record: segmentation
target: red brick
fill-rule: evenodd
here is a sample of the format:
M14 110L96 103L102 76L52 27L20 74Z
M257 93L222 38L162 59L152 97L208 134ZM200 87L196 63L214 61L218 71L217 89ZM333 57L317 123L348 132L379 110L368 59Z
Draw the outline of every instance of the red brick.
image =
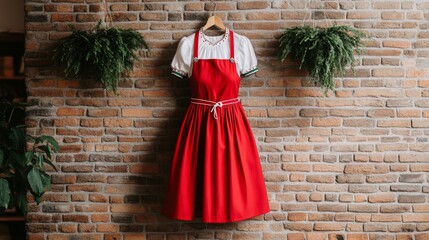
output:
M146 234L144 233L127 233L125 234L124 235L124 240L139 240L146 239Z
M88 233L95 232L95 225L91 224L79 224L78 227L78 231L84 233Z
M71 14L52 14L51 17L51 21L54 22L74 22L75 20L75 15Z
M124 238L121 236L124 236L120 233L112 233L108 234L104 234L104 240L121 240Z
M110 222L110 215L108 214L93 214L91 217L91 221L96 223L101 222Z
M64 153L78 153L82 151L82 146L80 145L61 145L60 148L59 152Z
M102 127L103 125L103 120L101 119L84 119L80 120L80 126L85 127Z
M314 225L314 230L319 231L344 231L345 229L345 224L341 223L326 223L316 222Z
M97 224L96 229L97 232L107 232L111 233L118 232L119 230L119 226L114 224Z
M374 222L401 222L401 215L397 214L373 214L371 217L371 221Z
M415 234L415 240L424 240L429 238L429 233L419 233Z
M348 234L347 235L347 240L369 240L368 235L368 234L351 233L350 233Z
M128 170L132 173L145 174L152 173L157 173L159 172L159 168L158 164L155 164L145 163L143 164L137 164L130 166L130 170Z
M185 11L200 11L204 10L204 3L196 2L192 3L186 3L184 6Z
M288 233L287 236L287 240L305 240L305 236L304 233Z
M144 213L147 211L145 206L141 205L131 205L117 204L113 204L115 205L111 205L111 212L116 213Z
M167 14L164 12L142 12L144 13L140 13L140 19L144 21L163 21L167 20Z
M418 117L422 116L422 112L419 110L412 110L402 109L398 109L397 112L398 117L402 117L406 118L413 117ZM414 125L413 119L412 121L412 125Z
M138 106L142 104L141 101L141 99L135 99L131 98L133 99L109 99L108 101L108 105L111 106Z
M307 175L306 181L312 183L334 183L335 179L335 177L333 176L315 175Z
M79 22L96 22L100 19L100 15L96 14L78 14L76 18L76 21Z
M401 4L400 2L392 1L378 1L380 2L375 2L372 4L374 9L399 9L401 8Z
M410 41L402 40L403 41L395 40L386 40L384 41L383 42L383 47L400 48L410 48L411 46L411 45Z
M85 223L89 222L89 219L87 215L79 215L73 214L75 215L63 215L63 221L66 222L74 222Z
M58 127L74 126L78 126L79 124L79 120L74 118L63 118L59 119L55 119L54 121L54 125Z
M376 12L367 12L359 11L353 12L355 11L349 11L351 12L347 12L347 19L374 19L378 17L380 15Z
M327 234L326 233L322 233L312 232L310 233L306 233L305 235L307 238L307 240L314 240L325 239L327 238Z
M393 109L371 109L373 110L369 110L367 114L368 114L369 117L378 117L382 118L391 117L395 117L395 113Z
M392 193L393 194L385 193L381 193L379 194L375 194L371 195L368 197L368 201L372 203L382 203L395 202L397 197L396 196L396 195Z
M61 234L51 234L47 236L47 239L50 240L66 240L69 238L65 235ZM29 239L34 239L31 237L35 234L31 234L29 237ZM43 237L41 238L40 239L44 240L42 239L46 239ZM34 240L36 240L35 238Z
M107 118L105 119L104 120L104 126L107 127L132 127L133 125L133 121L131 119L113 118Z
M93 117L112 117L117 116L119 115L119 111L116 109L89 109L88 112L88 116Z
M102 204L84 204L82 205L76 205L75 207L75 211L78 212L107 212L108 210L108 205Z
M402 221L405 222L429 222L429 214L420 214L414 213L416 214L408 214L402 215Z
M240 10L257 9L263 9L268 7L268 3L265 1L250 1L248 2L238 2L237 8Z
M65 4L48 4L50 5L45 5L45 11L50 12L73 12L73 7L71 5Z
M340 126L342 121L342 119L338 118L313 118L313 123L311 124L315 127L331 127Z
M409 120L391 119L393 120L382 120L378 122L377 126L380 127L394 127L407 128L411 127L411 121Z
M67 233L75 233L77 230L77 226L74 224L60 224L58 228L60 232Z
M79 108L58 108L57 113L58 116L83 116L85 113L85 109Z
M280 14L275 12L256 12L252 13L248 13L246 17L249 20L276 20L280 19Z
M113 4L111 5L110 6L110 10L113 11L126 11L128 8L127 4Z
M404 72L403 69L393 68L377 68L372 71L372 75L375 77L402 77L404 76Z
M70 192L82 192L80 191L87 192L100 192L101 190L101 186L93 185L78 185L74 184L76 185L71 185L67 186L67 190Z
M136 108L125 108L123 109L122 110L122 116L125 117L135 117L144 118L151 117L152 115L152 111L148 109Z
M306 221L307 219L307 214L302 212L292 212L288 214L288 220L291 221Z

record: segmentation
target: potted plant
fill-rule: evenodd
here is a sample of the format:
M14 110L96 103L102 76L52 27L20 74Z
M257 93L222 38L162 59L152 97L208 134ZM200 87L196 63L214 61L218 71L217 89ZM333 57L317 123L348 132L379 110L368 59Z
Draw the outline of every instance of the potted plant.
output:
M101 84L104 89L110 89L116 92L119 78L125 76L126 72L132 70L134 62L137 58L135 51L141 48L149 49L143 37L136 31L132 29L121 29L113 27L106 28L101 26L101 20L91 31L73 30L71 35L63 39L55 49L54 59L59 63L65 64L65 73L66 77L79 78L79 79L90 78Z
M51 183L50 177L46 172L44 166L49 165L55 169L52 160L53 153L57 152L59 148L57 141L52 137L48 136L33 137L25 133L25 125L16 125L15 117L20 113L23 115L22 104L12 103L5 101L0 101L0 212L6 209L16 207L21 210L24 214L27 212L27 193L30 192L37 203L40 203L43 193L50 187Z
M354 53L361 54L362 38L366 35L361 31L348 26L333 26L328 28L312 27L305 25L306 26L296 27L286 30L282 35L279 41L279 51L278 56L281 61L285 60L289 54L294 59L301 60L300 68L307 70L312 80L324 90L326 95L328 90L334 90L335 86L334 75L345 75L346 67L350 65L353 71Z

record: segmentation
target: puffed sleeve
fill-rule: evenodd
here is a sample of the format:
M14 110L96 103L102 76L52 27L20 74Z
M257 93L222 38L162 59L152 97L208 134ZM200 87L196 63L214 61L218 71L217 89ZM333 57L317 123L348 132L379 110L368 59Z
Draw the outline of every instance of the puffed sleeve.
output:
M257 61L256 56L254 50L250 41L247 37L241 36L240 41L239 39L240 45L238 49L237 48L238 57L237 62L240 73L243 76L248 76L257 72L258 70L257 65Z
M171 64L172 72L172 74L181 78L188 76L188 75L190 71L192 59L192 44L187 37L183 37L180 42L178 46L174 57Z

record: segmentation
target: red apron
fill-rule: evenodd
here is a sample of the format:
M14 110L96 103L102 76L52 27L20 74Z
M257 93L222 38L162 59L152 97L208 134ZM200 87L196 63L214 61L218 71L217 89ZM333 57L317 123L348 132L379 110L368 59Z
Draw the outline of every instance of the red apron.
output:
M191 87L191 102L186 112L179 134L173 158L163 209L163 214L176 219L185 220L192 220L201 216L203 222L219 223L239 221L269 212L269 207L265 185L260 164L259 156L252 131L246 117L242 106L238 99L240 80L234 57L234 37L233 32L229 30L230 59L198 59L199 32L195 33L194 46L194 59L190 81Z

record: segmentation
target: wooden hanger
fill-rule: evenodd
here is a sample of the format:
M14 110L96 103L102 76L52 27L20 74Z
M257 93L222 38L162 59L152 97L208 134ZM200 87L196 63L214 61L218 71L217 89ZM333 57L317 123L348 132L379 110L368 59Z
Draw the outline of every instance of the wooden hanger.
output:
M215 15L209 17L206 23L203 27L203 31L208 29L214 26L222 30L226 30L226 28L222 21L222 20L219 16Z

